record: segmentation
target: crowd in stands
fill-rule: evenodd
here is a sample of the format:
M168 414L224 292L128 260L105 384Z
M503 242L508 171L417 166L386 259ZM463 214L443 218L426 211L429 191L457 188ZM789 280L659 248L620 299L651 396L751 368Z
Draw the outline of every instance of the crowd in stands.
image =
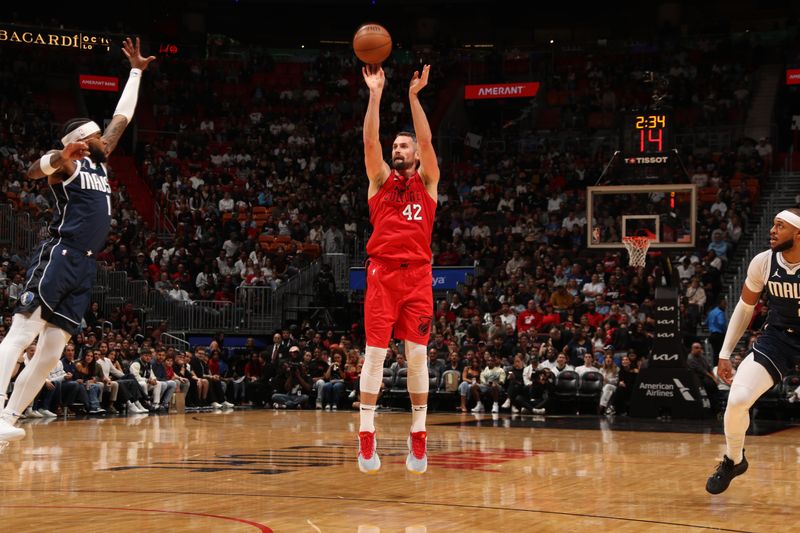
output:
M312 61L280 64L258 49L243 59L179 60L154 64L140 103L160 133L144 132L135 157L162 210L175 225L175 236L166 243L142 223L123 187L115 186L115 220L106 248L97 256L109 269L124 270L130 280L144 280L173 300L233 300L236 287L247 285L276 287L324 253L346 252L363 245L369 227L360 129L368 97L357 65L350 55L325 51ZM435 265L474 265L477 274L453 293L437 297L431 346L438 390L444 388L447 368L459 375L446 385L461 410L505 406L537 412L551 407L560 372L600 372L604 387L596 399L602 408L625 412L632 379L646 361L655 331L653 303L656 289L669 281L663 264L651 259L644 268L632 268L619 251L593 255L586 246L585 187L595 182L607 160L586 150L565 150L544 140L518 153L466 148L454 161L444 161L432 247ZM342 409L358 401L357 385L364 339L358 324L339 339L304 326L281 334L266 351L229 349L221 342L182 353L159 343L163 328L148 331L130 304L104 313L96 303L86 314L86 331L73 340L74 352L51 377L67 403L54 404L52 389L44 390L33 411L56 413L77 402L89 413L165 409L176 391L185 393L188 406L266 405ZM749 222L771 156L765 146L742 142L728 150L714 151L698 145L684 155L690 180L702 188L696 248L675 262L682 285L681 317L687 346L695 341L709 311L718 308L722 274ZM749 64L731 60L736 51L720 43L698 41L691 50L646 52L665 59L659 66L674 80L674 103L695 109L692 125L742 119L749 97ZM48 110L27 96L18 78L3 71L0 110L13 118L0 124L0 153L7 176L1 191L20 209L45 218L51 205L45 190L22 179L25 167L54 141ZM562 108L557 123L591 132L591 114L618 111L645 98L620 62L602 62L582 54L579 62L565 57L545 95L548 106ZM385 65L387 84L381 107L381 128L385 141L408 126L407 87L416 63L410 60ZM0 296L6 329L24 274L25 258L18 250L0 250ZM405 365L401 349L393 345L386 360L389 393ZM443 77L434 67L424 105L434 107L446 90ZM68 382L82 380L77 389Z

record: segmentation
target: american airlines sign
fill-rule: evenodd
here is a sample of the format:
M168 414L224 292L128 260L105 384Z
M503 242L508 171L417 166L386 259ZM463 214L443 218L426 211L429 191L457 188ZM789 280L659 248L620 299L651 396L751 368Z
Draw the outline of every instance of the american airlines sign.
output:
M522 82L518 83L494 84L465 85L465 100L484 99L513 98L534 97L538 93L540 82Z

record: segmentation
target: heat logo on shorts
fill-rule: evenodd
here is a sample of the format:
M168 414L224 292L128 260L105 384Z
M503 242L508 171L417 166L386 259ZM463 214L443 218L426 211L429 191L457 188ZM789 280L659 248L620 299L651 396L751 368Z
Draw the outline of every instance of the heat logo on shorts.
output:
M424 316L418 318L419 323L418 327L418 331L420 335L427 335L430 329L431 323L434 317L430 316Z

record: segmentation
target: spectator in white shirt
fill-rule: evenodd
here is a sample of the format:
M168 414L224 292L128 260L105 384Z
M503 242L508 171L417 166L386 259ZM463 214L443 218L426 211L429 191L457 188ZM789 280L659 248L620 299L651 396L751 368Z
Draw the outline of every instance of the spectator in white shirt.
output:
M575 372L582 376L587 372L595 372L599 370L595 365L593 353L590 351L584 354L583 358L584 364L579 366L575 368Z
M219 211L223 213L226 212L232 212L235 204L233 199L231 196L230 192L225 192L224 197L220 200L218 205Z
M586 302L592 302L597 300L597 296L604 294L605 290L605 284L601 281L598 274L593 274L590 282L584 284L582 291Z
M180 282L176 280L173 284L173 288L167 292L168 296L174 300L181 302L187 302L191 303L189 296L187 291L181 288Z

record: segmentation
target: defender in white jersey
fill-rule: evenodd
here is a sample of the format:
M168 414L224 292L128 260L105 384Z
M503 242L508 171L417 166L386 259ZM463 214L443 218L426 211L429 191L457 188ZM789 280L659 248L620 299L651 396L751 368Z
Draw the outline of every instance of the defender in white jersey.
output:
M748 467L743 448L745 434L749 425L749 409L761 396L784 378L794 366L794 358L800 354L800 209L792 208L777 214L770 232L770 249L755 256L750 263L740 299L731 318L719 357L718 374L723 381L731 385L724 421L727 449L722 461L707 482L706 491L716 495L726 490L733 478L744 473ZM755 304L765 290L767 295L769 312L761 334L739 367L732 382L730 357L737 343L751 321Z
M139 38L134 42L127 38L122 50L131 63L130 75L111 121L102 135L99 125L89 119L74 119L66 123L61 141L64 149L49 151L28 168L27 177L33 180L46 179L54 196L56 207L49 229L49 236L42 241L31 259L24 291L20 296L11 327L0 345L0 409L4 405L10 380L20 354L39 336L35 356L17 377L13 392L0 416L0 442L22 439L26 432L14 425L20 415L34 399L60 357L69 338L78 331L81 320L89 304L96 268L94 257L104 246L111 222L111 192L104 163L117 145L135 110L141 74L155 57L141 57Z

